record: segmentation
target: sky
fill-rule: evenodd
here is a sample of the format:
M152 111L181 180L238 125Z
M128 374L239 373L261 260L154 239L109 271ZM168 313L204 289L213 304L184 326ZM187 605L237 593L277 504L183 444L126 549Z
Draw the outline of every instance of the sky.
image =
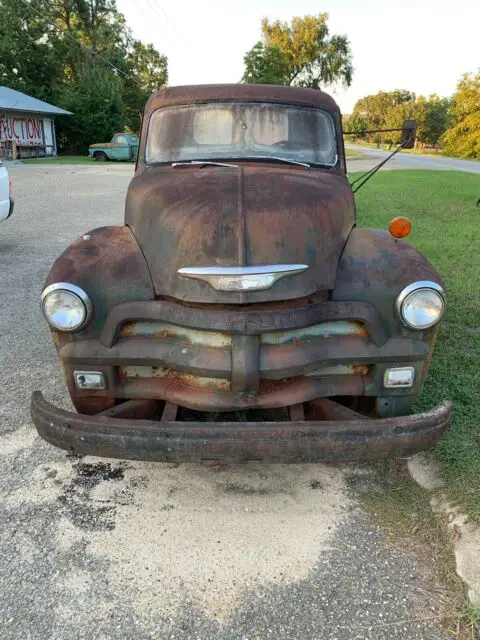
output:
M239 82L242 75L244 54L261 38L260 25L262 18L289 20L293 17L328 12L330 34L345 34L350 40L355 71L352 85L348 89L325 87L336 99L343 113L350 113L357 99L381 90L406 89L425 95L436 93L441 96L452 95L462 72L474 72L480 68L480 0L324 0L146 0L117 0L118 9L123 13L135 37L146 43L151 41L157 50L169 57L169 85Z

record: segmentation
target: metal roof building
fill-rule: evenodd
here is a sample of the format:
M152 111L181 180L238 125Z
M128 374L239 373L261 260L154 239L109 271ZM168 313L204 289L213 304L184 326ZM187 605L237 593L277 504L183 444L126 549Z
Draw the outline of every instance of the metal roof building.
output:
M65 110L17 91L4 86L0 86L0 156L15 158L57 155L57 149L54 119L55 115L71 115L71 112Z

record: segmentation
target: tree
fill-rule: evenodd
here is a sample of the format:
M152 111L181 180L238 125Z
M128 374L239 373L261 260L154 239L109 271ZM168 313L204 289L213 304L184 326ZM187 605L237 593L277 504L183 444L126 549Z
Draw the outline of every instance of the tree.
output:
M396 90L389 92L382 92L362 98L355 104L350 120L350 129L355 130L401 128L405 119L415 119L417 123L417 139L421 144L433 145L438 143L441 137L449 125L450 119L449 111L451 106L451 98L442 98L434 94L427 98L423 96L416 97L414 93L407 90ZM379 141L393 144L399 141L401 135L394 132L380 135Z
M55 48L57 41L55 31L49 25L49 20L52 16L49 0L30 0L31 10L17 0L0 0L0 84L34 96L40 99L47 100L52 99L56 80L61 73L61 63Z
M414 109L413 116L417 121L417 138L420 143L430 146L438 144L442 136L450 125L451 118L450 111L452 106L452 102L451 98L442 98L434 94L427 98L423 96L418 96Z
M125 123L131 130L138 130L141 113L146 102L151 94L167 84L168 78L168 62L166 57L155 50L152 44L146 45L134 39L130 44L127 55L127 62L131 75L131 79L125 81L122 95L126 106L125 113L126 118Z
M365 118L357 114L352 114L348 115L343 115L343 129L345 132L362 131L368 129L368 124ZM350 141L354 140L358 138L363 138L360 134L347 139Z
M381 91L376 94L363 97L357 101L352 112L352 116L363 118L367 125L367 129L387 128L387 121L389 113L396 107L405 103L409 103L415 100L415 94L409 91L397 89L389 92L385 92Z
M289 72L289 67L287 57L279 48L266 46L261 40L244 56L245 69L242 81L247 83L270 84L287 84L286 79Z
M110 140L114 132L123 130L125 119L125 108L121 98L121 80L112 75L106 68L96 65L93 61L89 61L77 69L77 79L75 83L66 83L59 92L59 100L63 107L72 112L74 116L63 116L59 118L57 128L59 141L63 142L62 151L77 153L82 153L87 151L89 143Z
M328 14L324 13L315 16L294 17L290 23L278 21L270 22L266 18L262 22L262 39L244 56L245 70L242 82L271 83L304 86L318 89L322 85L332 85L339 82L345 86L350 86L353 74L352 57L348 40L344 35L332 35L330 38L327 24Z
M26 4L20 0L0 0L0 83L68 109L74 114L59 120L59 138L69 150L85 150L89 143L108 139L112 132L126 125L138 131L139 115L151 92L165 84L168 78L167 59L150 44L146 45L134 39L123 15L117 11L116 0L31 0Z
M451 127L447 130L442 139L445 151L449 154L467 158L480 159L480 71L475 74L464 74L461 79L453 96L453 105L451 112L453 123Z
M361 98L355 104L350 121L352 130L363 130L401 128L404 120L411 117L415 98L415 94L407 90L397 89L389 92L381 92ZM378 143L382 142L392 145L399 141L400 133L392 132L390 133L359 136Z

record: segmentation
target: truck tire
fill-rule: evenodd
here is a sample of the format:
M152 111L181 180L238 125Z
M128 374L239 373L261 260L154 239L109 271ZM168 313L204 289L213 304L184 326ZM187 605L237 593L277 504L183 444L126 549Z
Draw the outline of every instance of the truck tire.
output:
M94 159L97 161L107 161L108 159L106 154L102 151L96 151L93 155Z

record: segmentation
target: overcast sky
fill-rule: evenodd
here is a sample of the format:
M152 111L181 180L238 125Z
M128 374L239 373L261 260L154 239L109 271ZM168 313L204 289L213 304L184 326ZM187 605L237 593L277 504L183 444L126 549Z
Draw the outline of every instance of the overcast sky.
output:
M288 20L295 16L328 12L330 33L346 34L351 43L355 72L352 86L347 90L326 89L335 96L343 112L348 114L359 97L379 91L399 88L411 90L419 94L452 94L461 73L480 68L480 0L321 0L201 0L117 0L118 8L124 15L136 38L152 44L169 58L169 85L226 82L238 82L242 75L244 54L260 39L260 22L262 18Z

